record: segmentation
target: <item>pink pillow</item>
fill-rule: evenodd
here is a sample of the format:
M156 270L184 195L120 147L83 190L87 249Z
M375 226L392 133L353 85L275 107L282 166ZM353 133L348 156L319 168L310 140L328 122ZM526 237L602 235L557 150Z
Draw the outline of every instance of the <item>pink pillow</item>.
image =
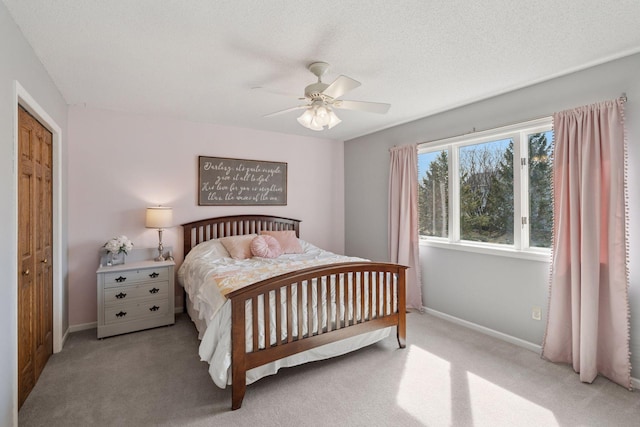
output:
M225 248L234 259L244 259L252 257L251 250L251 243L253 239L258 235L255 234L247 234L249 235L244 235L224 237L219 239L219 240Z
M294 230L272 231L266 231L264 230L259 233L262 235L266 235L274 237L279 243L281 247L284 254L291 253L297 254L299 253L303 253L303 249L299 242Z
M271 236L267 235L262 235L254 238L251 243L251 252L254 256L266 258L276 258L283 254L282 249L277 239Z

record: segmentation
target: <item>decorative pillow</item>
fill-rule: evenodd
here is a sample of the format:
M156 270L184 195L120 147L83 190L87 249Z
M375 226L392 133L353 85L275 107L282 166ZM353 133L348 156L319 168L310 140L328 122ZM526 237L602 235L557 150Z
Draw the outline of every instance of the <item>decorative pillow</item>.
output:
M230 257L230 255L226 249L218 239L214 239L202 242L191 249L187 257L194 257L198 256L203 257L219 258Z
M272 231L268 231L264 230L259 233L262 235L266 235L274 237L279 243L284 254L291 253L298 254L304 252L299 242L294 230Z
M247 235L231 236L220 238L219 240L225 248L234 259L244 259L252 257L251 250L251 243L253 239L258 236L255 234L249 234Z
M251 243L251 252L254 256L266 258L276 258L280 256L283 252L281 247L277 239L271 236L267 235L261 235L254 238Z

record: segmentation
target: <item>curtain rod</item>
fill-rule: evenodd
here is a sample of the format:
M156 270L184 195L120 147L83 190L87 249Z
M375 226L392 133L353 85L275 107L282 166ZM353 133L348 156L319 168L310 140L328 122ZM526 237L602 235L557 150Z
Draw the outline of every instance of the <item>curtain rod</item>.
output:
M463 136L472 135L472 134L486 131L490 131L493 128L478 130L474 127L468 132L452 136L436 139L438 140L417 142L416 144L419 145L428 144L432 142L462 137ZM531 122L549 118L551 118L553 114L549 114L547 115L538 117L520 122L514 122L506 125L502 125L497 127L493 129L512 126L521 123ZM618 98L621 102L626 103L628 99L626 94L624 91Z

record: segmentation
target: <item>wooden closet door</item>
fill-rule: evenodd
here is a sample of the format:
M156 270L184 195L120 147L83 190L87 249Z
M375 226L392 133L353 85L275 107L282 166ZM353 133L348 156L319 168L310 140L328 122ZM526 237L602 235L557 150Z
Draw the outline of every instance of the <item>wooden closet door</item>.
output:
M39 122L20 107L19 112L19 134L18 233L18 348L19 408L34 386L53 350L53 312L52 229L52 134L42 126Z

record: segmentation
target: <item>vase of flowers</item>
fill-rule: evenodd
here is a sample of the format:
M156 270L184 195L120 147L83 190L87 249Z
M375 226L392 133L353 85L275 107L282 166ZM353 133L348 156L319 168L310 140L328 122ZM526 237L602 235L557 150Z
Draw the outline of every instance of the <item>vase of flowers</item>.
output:
M117 265L125 263L125 257L128 253L133 247L133 243L125 235L121 235L111 239L104 244L104 248L106 249L107 253L107 265Z

